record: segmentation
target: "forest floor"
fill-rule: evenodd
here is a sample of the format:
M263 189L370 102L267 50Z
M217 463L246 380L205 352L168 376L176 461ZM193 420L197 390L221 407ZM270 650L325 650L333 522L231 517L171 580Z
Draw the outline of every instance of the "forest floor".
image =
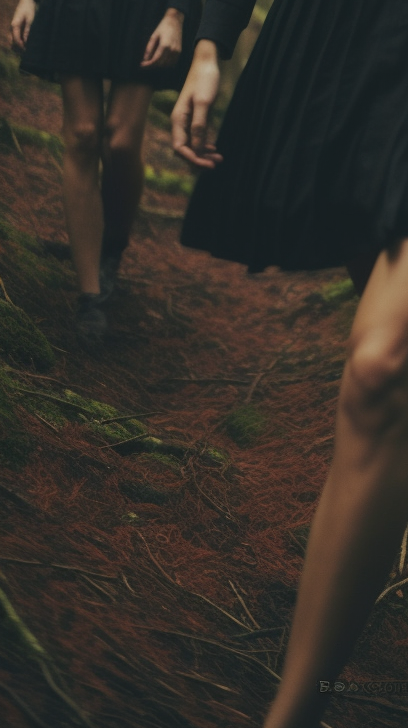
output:
M178 239L192 174L171 152L166 95L158 95L150 112L145 153L148 172L140 217L121 267L119 286L106 308L111 330L98 359L79 349L74 330L76 284L68 252L61 197L61 102L57 88L18 75L16 62L7 49L7 20L15 3L7 0L1 25L0 212L0 461L2 469L0 485L0 710L2 728L73 728L78 725L99 728L257 728L278 682L308 530L330 459L335 408L347 337L357 300L344 270L288 274L272 269L252 277L240 266L181 248ZM407 674L407 591L395 585L377 605L343 677L361 687L335 696L324 720L331 728L398 727L407 722L407 696L382 692L372 681L405 681ZM389 581L396 585L408 575L404 558L400 558Z

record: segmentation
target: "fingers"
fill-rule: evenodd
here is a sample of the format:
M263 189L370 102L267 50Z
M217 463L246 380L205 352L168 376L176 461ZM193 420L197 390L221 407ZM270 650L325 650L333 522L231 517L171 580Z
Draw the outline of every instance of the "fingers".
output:
M148 43L146 47L143 59L142 64L143 65L148 62L152 59L160 43L160 39L158 35L153 34L150 38Z
M12 40L12 45L16 48L20 50L24 50L26 41L28 37L29 27L26 33L26 23L17 21L13 21L10 28L11 32Z
M196 154L188 145L183 145L176 149L175 148L175 153L197 167L205 169L214 169L220 163L223 161L223 156L217 153L212 153L204 151L201 155Z
M146 50L144 58L141 64L141 67L169 67L176 64L180 54L180 50L161 44L160 38L157 38L155 46L152 44L149 50L150 40Z
M208 121L209 105L204 102L195 101L191 122L191 147L197 154L201 154L205 148L206 144Z
M199 149L194 148L190 140L189 130L192 119L192 105L191 101L186 110L181 111L176 108L172 115L173 129L173 147L176 154L182 157L192 164L202 168L213 169L223 160L222 156L216 152L216 148L214 145L205 143L201 125L199 132Z

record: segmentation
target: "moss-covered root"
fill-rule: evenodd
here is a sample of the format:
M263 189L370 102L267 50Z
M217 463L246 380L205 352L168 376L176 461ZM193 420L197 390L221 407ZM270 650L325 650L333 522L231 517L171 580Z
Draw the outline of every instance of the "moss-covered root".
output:
M81 725L87 728L94 728L87 717L71 698L62 689L58 683L61 682L58 672L52 664L52 660L35 636L25 624L16 611L2 588L0 588L0 615L4 628L17 639L20 645L25 651L28 657L36 661L40 667L48 685L59 698L69 707L79 720Z
M7 301L0 300L0 352L5 359L24 365L33 365L36 369L43 371L52 367L55 362L55 356L47 339L30 318L23 310Z

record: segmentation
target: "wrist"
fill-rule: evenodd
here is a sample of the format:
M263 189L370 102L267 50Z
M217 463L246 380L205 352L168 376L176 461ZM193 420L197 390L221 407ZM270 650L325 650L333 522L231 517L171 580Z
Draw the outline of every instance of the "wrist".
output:
M172 7L168 8L165 14L165 17L170 17L175 19L179 21L179 22L183 22L184 20L184 13L176 8L170 8Z
M220 59L219 50L215 42L207 39L202 39L197 42L194 53L194 58L199 60L212 61L218 63Z

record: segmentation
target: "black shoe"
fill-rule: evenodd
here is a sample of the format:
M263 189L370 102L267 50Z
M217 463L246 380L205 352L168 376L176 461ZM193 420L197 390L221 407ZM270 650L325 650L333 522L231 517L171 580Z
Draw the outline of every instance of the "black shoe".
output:
M117 275L121 259L120 255L116 255L102 254L100 266L100 302L107 300L110 297L114 290L116 285Z
M102 301L100 294L84 293L78 297L77 329L78 337L82 345L89 350L93 350L101 345L107 330L107 321L104 312L99 308Z

